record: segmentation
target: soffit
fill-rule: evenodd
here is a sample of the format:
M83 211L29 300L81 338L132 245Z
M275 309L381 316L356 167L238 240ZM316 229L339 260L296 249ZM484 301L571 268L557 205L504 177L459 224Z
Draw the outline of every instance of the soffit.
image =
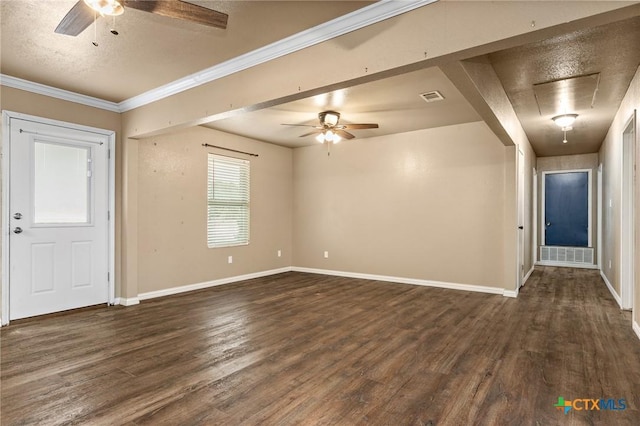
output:
M205 127L290 147L297 147L317 144L313 136L299 137L313 129L309 128L283 125L283 123L296 124L317 125L319 111L334 110L341 113L340 123L379 123L379 129L354 130L350 132L360 139L470 122L481 120L479 116L454 85L450 82L439 68L432 67L307 98L256 111L240 113L234 116L209 123ZM444 100L428 103L421 99L420 94L437 89L444 97Z

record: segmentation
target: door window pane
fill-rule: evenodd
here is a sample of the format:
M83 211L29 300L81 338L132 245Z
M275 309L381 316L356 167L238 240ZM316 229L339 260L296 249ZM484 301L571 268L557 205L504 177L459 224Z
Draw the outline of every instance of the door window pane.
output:
M34 176L34 223L44 224L53 223L86 223L90 222L89 207L90 194L89 187L89 167L90 155L89 148L35 141Z

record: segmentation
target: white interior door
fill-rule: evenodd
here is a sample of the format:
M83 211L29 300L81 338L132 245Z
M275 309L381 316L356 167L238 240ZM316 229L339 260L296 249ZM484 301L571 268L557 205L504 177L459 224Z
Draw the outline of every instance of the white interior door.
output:
M108 272L109 266L108 210L109 206L108 173L108 135L19 119L11 118L10 124L9 201L9 319L17 319L108 302L109 296Z
M518 177L517 200L518 239L518 261L517 284L519 289L524 283L524 261L525 257L524 254L525 248L524 221L524 212L525 208L524 203L524 192L525 188L524 181L524 154L518 147Z

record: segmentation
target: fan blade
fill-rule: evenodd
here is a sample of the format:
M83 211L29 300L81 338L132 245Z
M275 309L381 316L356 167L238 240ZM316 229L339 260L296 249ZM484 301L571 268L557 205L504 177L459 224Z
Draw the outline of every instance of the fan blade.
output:
M304 127L310 127L318 129L322 129L322 127L313 125L301 124L297 124L281 123L281 125L291 126Z
M315 134L323 133L321 131L315 130L316 131L309 132L299 136L300 137L305 137Z
M73 36L77 36L93 22L95 17L95 13L83 0L79 0L69 11L60 22L56 28L55 33Z
M200 6L178 0L124 0L125 9L127 7L156 14L163 16L192 22L221 29L226 29L228 18L227 14Z
M343 130L336 130L335 133L341 137L345 139L352 139L356 137L352 134Z
M365 124L357 124L353 123L355 124L345 124L343 125L345 129L370 129L379 128L379 125L375 123Z

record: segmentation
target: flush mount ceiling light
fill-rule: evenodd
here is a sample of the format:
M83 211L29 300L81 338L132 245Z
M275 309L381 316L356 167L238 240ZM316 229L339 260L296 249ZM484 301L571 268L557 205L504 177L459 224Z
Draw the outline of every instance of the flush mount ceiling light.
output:
M117 0L84 0L85 3L94 10L103 16L116 16L121 15L124 11L124 9L121 2Z
M559 126L563 132L564 136L562 142L563 144L567 144L568 142L566 135L568 131L572 130L572 125L575 121L579 114L561 114L563 115L558 115L552 118L555 124Z
M578 114L563 114L553 117L552 119L555 123L557 125L561 128L569 128L575 121L578 116Z

